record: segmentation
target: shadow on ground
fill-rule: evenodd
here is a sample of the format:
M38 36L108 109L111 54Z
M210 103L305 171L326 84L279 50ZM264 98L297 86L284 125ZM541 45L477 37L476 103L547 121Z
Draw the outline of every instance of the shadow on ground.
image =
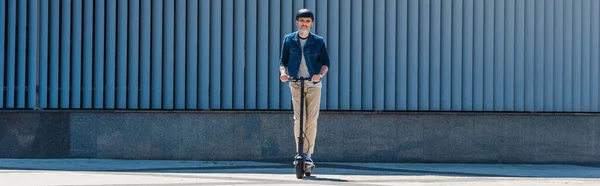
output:
M555 164L547 165L521 164L403 164L381 163L353 163L317 162L317 167L311 176L304 179L321 181L344 182L348 180L318 177L322 175L390 176L398 175L415 176L441 176L464 177L510 177L533 178L600 178L600 167L571 165L559 165ZM246 162L184 161L150 160L119 160L97 159L0 159L0 171L5 172L32 171L88 171L121 174L152 173L216 173L239 174L284 174L295 175L294 168L291 162Z

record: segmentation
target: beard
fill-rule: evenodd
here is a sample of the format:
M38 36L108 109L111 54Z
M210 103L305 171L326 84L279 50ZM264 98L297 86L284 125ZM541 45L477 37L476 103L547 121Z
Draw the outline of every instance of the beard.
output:
M310 31L310 29L307 29L299 28L298 31L300 34L308 34Z

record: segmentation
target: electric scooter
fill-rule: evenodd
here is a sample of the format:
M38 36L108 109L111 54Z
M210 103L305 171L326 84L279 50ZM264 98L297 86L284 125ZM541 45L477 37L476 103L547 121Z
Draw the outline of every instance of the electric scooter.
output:
M301 179L305 176L310 176L312 172L315 167L314 164L310 165L305 165L306 155L303 151L304 121L304 106L305 102L304 97L304 91L305 81L312 82L311 78L298 78L290 77L289 81L295 82L299 81L301 85L300 104L300 122L299 126L300 130L299 131L300 133L298 139L298 155L296 155L294 163L295 167L296 175L297 179Z

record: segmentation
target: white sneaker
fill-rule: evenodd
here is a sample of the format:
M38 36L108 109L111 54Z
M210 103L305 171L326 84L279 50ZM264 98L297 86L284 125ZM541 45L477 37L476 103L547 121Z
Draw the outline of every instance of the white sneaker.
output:
M305 164L306 163L308 165L314 165L314 164L313 160L312 160L310 155L306 156Z

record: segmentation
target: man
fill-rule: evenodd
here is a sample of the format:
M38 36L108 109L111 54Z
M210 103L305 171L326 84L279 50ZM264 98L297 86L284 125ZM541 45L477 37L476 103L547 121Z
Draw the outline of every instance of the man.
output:
M319 114L322 84L321 81L328 71L329 65L329 58L326 46L322 37L310 32L310 30L314 22L314 15L309 9L301 9L296 14L296 24L299 30L285 36L283 43L280 59L280 81L285 82L291 77L301 78L299 77L311 78L312 82L305 83L305 110L304 123L305 131L303 152L297 152L306 154L306 162L309 166L314 163L311 157L314 151L317 128L317 121ZM294 115L294 132L296 143L296 149L298 149L298 145L300 114L300 82L290 82L289 85L292 96Z

